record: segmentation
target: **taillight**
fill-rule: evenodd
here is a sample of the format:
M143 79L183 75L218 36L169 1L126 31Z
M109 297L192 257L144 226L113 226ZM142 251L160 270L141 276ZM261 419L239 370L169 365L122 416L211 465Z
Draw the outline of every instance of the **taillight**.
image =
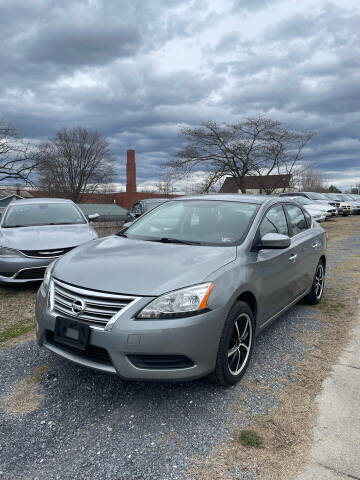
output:
M326 241L327 243L328 241L328 231L326 229L324 230Z

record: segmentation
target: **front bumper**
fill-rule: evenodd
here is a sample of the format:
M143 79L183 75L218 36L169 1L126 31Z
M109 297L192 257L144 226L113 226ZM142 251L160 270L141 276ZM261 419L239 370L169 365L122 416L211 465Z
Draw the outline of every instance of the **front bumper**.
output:
M10 283L15 284L19 284L42 280L44 270L55 258L35 258L18 256L20 257L4 257L0 256L0 283L8 284Z
M214 310L192 317L163 320L135 320L134 315L152 299L148 297L142 298L135 304L122 313L108 332L101 327L92 327L89 342L89 349L105 351L109 358L109 362L99 361L98 357L85 356L82 352L67 348L51 340L55 327L56 315L50 310L48 305L47 294L42 286L39 290L36 303L37 335L38 344L69 360L82 365L106 372L117 374L125 379L134 380L190 380L204 376L211 372L215 367L218 346L226 314L225 307ZM138 368L129 357L134 356L181 356L191 360L191 366L184 368Z

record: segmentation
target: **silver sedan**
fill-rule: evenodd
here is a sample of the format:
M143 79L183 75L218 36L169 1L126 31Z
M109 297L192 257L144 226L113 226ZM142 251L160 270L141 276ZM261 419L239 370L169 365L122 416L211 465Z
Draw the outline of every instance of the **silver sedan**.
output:
M198 197L180 197L165 203L136 220L131 226L115 235L79 247L66 254L49 267L38 293L36 311L38 344L71 361L106 372L116 373L126 379L186 380L210 374L218 384L233 385L244 375L252 354L255 336L289 308L303 298L313 305L322 299L326 264L326 232L299 204L285 198L245 195L210 195Z
M7 208L2 216L0 223L0 283L7 284L11 283L16 284L42 280L47 265L76 246L97 238L97 234L79 208L71 200L55 199L26 199L13 201Z

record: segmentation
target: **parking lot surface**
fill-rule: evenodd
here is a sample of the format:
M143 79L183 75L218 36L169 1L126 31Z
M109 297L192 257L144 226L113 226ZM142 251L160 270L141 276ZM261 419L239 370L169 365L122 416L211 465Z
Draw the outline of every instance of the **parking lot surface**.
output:
M241 445L237 437L243 428L254 428L262 435L259 418L271 418L283 409L287 391L289 402L295 386L301 385L309 356L319 355L319 371L324 372L346 340L346 331L334 338L325 334L335 321L334 312L348 317L350 326L353 307L354 280L360 275L360 218L352 217L329 222L329 252L326 293L323 303L316 307L298 304L271 326L257 339L255 353L245 377L237 386L227 389L213 385L206 379L184 383L164 383L124 382L115 376L101 373L72 364L39 347L26 337L17 342L11 341L0 344L0 479L72 480L109 479L113 480L178 479L242 479L273 478L271 468L263 466L264 451L272 452L265 431L263 439L264 447L260 454ZM304 384L309 391L309 398L317 392L323 378L317 378ZM24 289L24 295L35 298L35 289ZM291 460L287 458L285 472L292 473ZM284 457L290 456L286 441L283 446ZM273 467L278 467L285 458L279 458ZM303 428L311 428L310 416L314 413L309 409L309 425ZM297 452L299 446L296 442L290 447ZM292 433L296 433L297 425L291 425ZM8 294L4 290L0 297Z

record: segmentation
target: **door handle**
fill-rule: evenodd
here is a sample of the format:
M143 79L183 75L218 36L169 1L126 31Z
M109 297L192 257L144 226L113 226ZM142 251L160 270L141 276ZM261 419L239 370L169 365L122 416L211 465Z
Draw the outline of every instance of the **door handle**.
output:
M316 248L319 244L318 242L315 242L312 244L312 248Z
M295 262L298 255L296 254L292 254L289 258L290 261Z

